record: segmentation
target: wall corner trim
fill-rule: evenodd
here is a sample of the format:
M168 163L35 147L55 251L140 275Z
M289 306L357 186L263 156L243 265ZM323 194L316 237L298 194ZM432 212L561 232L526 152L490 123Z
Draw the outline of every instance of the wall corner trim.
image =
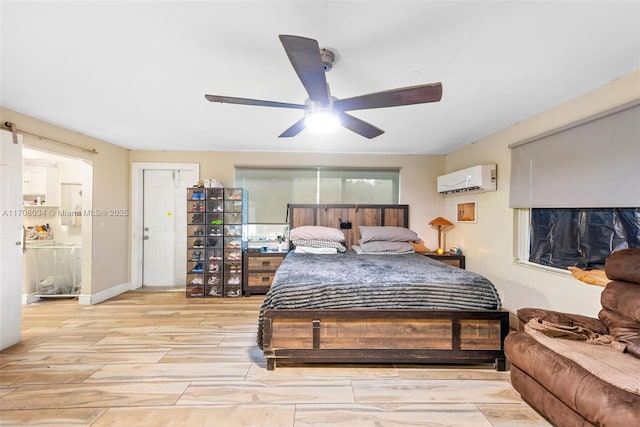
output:
M102 302L121 294L130 290L130 282L125 282L92 295L81 294L78 298L78 305L94 305Z

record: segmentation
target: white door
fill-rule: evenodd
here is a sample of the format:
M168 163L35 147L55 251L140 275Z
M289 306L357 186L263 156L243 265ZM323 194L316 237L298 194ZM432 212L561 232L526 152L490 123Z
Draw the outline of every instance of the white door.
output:
M13 143L13 135L6 131L0 131L0 277L0 350L20 342L21 317L22 271L22 249L24 244L22 229L23 220L22 211L22 141L19 135L18 144Z
M186 188L194 182L195 176L192 171L166 170L144 170L143 175L143 254L142 265L143 271L142 286L173 286L185 284L186 263Z

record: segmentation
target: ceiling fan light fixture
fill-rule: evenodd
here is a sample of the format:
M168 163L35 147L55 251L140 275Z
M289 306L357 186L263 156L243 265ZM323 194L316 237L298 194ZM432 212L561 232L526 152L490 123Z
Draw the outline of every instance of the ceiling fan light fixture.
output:
M330 133L336 130L340 125L340 121L338 117L334 114L329 111L315 111L308 114L305 119L305 128L315 133Z

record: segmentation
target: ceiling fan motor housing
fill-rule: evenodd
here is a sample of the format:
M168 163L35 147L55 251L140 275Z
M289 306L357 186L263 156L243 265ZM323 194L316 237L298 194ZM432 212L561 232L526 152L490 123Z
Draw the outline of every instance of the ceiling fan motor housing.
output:
M320 50L320 54L321 58L324 68L325 72L327 72L331 70L333 66L335 60L335 56L333 52L327 49L322 49Z

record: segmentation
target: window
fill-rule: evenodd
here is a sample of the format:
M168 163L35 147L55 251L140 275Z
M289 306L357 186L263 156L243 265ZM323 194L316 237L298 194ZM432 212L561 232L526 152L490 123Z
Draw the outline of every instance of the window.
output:
M563 269L569 266L585 268L602 268L606 257L614 250L629 247L640 247L640 169L637 164L640 157L640 101L634 101L535 137L511 145L510 207L515 208L518 231L517 257L520 262L532 262L540 265Z
M236 186L247 189L249 196L249 223L286 223L287 203L308 204L339 204L344 203L355 204L397 204L399 200L399 168L360 169L356 168L270 168L236 167Z
M523 241L519 249L519 258L538 264L563 269L569 266L576 266L584 269L603 268L606 257L613 251L630 247L640 247L640 208L592 208L588 209L566 208L535 208L528 210L520 209L518 214L520 226L519 234ZM523 234L528 232L529 239L524 238Z
M628 208L630 209L618 208L614 209L531 209L531 237L529 261L540 264L564 269L568 266L577 266L581 268L603 268L606 257L616 250L631 247L640 247L640 209Z
M318 171L319 190L317 195L318 203L325 204L355 203L362 204L398 204L398 191L399 171L369 170L318 170Z

